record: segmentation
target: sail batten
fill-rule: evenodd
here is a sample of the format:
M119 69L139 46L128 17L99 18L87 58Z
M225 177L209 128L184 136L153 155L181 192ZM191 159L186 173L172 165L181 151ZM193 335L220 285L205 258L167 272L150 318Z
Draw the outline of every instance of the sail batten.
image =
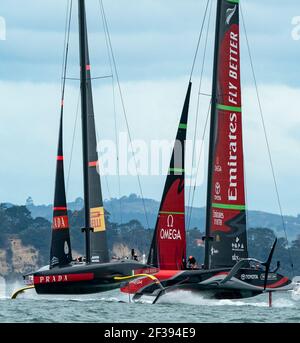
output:
M248 257L246 227L246 215L243 148L242 131L242 115L240 69L239 9L238 0L218 0L215 54L213 96L212 117L210 130L211 140L210 152L211 156L208 167L208 187L206 251L206 268L227 267L233 266L241 258Z
M173 150L167 177L160 206L159 210L153 238L148 259L148 264L158 267L162 270L181 270L185 268L186 264L186 247L185 224L184 185L184 166L186 133L191 87L190 82L188 88L176 137L175 145Z

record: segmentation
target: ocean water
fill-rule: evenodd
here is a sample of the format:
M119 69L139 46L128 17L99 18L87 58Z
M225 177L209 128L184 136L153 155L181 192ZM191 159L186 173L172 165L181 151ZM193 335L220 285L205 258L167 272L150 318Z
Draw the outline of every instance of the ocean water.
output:
M15 300L11 300L2 293L0 297L0 322L5 323L27 322L34 323L46 323L57 322L72 323L76 322L103 323L128 323L132 322L141 323L157 323L161 322L168 323L180 322L187 323L300 323L300 292L291 291L283 293L273 293L273 308L268 307L268 296L264 294L250 299L236 300L207 300L199 295L195 295L185 291L178 291L165 295L154 305L149 302L137 303L129 302L128 295L122 294L117 290L95 295L75 296L38 296L34 290L29 290Z

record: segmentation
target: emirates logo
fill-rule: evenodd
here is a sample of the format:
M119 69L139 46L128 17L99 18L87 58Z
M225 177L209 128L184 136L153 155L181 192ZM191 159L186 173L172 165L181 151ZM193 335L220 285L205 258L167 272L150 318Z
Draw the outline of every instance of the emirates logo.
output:
M221 187L219 182L216 182L215 185L215 192L218 196L219 195L221 191Z

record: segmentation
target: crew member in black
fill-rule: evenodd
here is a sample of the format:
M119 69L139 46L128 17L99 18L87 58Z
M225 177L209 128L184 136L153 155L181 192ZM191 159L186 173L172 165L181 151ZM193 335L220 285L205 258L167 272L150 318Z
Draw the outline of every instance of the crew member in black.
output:
M188 268L191 269L195 269L196 267L196 261L195 257L191 256L189 256L188 261Z

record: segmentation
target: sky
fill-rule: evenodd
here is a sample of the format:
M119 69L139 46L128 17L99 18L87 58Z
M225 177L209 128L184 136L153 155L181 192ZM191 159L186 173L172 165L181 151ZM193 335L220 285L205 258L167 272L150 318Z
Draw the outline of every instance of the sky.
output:
M59 114L61 73L67 0L1 0L0 15L6 22L6 40L0 40L0 93L1 133L0 202L23 204L28 196L32 197L35 203L52 203L53 198ZM103 0L106 13L132 139L141 140L148 146L152 140L173 140L183 103L206 4L206 0ZM300 14L299 2L295 0L264 2L256 0L241 0L242 7L260 96L279 193L284 214L296 215L300 212L300 187L299 183L300 147L300 69L299 65L300 43L292 33L298 29L292 23ZM243 122L247 195L248 209L278 213L278 207L249 59L244 32L241 27L241 39ZM78 80L69 80L66 87L64 144L66 160L67 194L69 202L82 194L82 183L80 117L74 130L79 93ZM98 0L87 0L87 16L92 72L93 77L105 76L111 73ZM93 88L97 129L100 140L115 140L113 88L109 79L94 80ZM139 192L137 177L128 175L120 177L120 191L117 176L102 177L103 195L106 199ZM77 0L73 5L68 66L68 77L75 78L79 77L78 55ZM201 92L210 93L211 83L215 12L215 1L212 1L211 20L208 33L208 41ZM202 39L194 72L188 137L192 140L196 119L196 107L204 45ZM140 175L144 196L160 200L165 179L165 175ZM207 144L207 131L200 170L203 174L195 191L194 206L205 205ZM201 140L208 104L207 96L202 95L200 99L200 108L196 139ZM117 126L117 133L127 132L118 91L114 86ZM74 131L74 146L70 170L71 150Z

